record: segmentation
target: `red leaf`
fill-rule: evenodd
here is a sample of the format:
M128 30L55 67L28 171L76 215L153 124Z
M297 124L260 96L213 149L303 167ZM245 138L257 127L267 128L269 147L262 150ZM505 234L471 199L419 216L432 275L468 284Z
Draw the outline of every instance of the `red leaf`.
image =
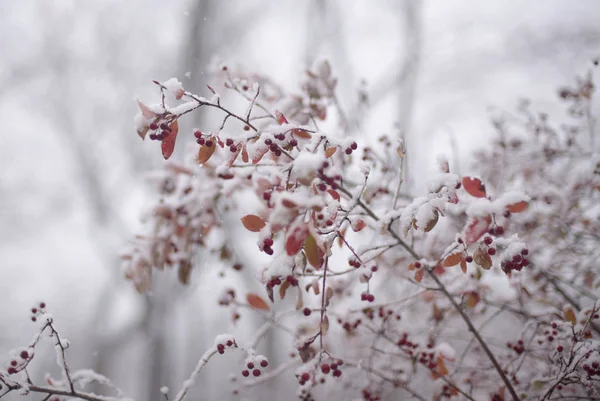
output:
M422 281L424 274L424 268L423 268L416 270L414 278L416 282L420 283Z
M525 201L521 201L511 205L507 205L506 209L512 213L518 213L523 211L528 207L528 203Z
M471 222L467 227L465 231L464 238L467 245L477 242L488 230L491 223L491 216L487 216L483 218L474 218Z
M275 110L275 115L280 125L287 124L289 124L288 120L285 117L282 113L277 110Z
M165 160L169 159L172 154L174 150L176 139L178 132L178 122L176 119L170 126L171 131L166 138L162 140L161 147L162 153Z
M216 148L216 144L215 144L214 140L211 140L211 146L201 146L199 151L198 158L198 163L200 164L206 164L213 154Z
M246 146L244 146L242 152L242 159L244 163L247 163L249 161L249 157L248 153L246 149Z
M263 228L265 227L266 223L261 217L254 215L250 214L241 218L242 223L247 230L254 232L258 232Z
M285 246L287 254L290 256L297 254L301 249L308 235L308 229L304 226L296 226L295 228L288 232L288 237L287 237Z
M332 189L328 189L327 191L336 201L340 201L340 194L336 191Z
M310 264L317 269L320 269L322 265L324 253L322 252L313 236L309 234L305 240L304 247L307 259Z
M366 224L363 219L358 219L354 225L352 225L352 229L354 232L358 232L362 230L365 226L366 228Z
M248 293L246 296L247 303L253 308L259 310L263 310L267 311L271 309L270 308L268 304L258 295L254 293Z
M481 198L486 196L486 192L485 185L479 179L475 178L467 177L463 177L462 182L463 187L467 193L474 197Z
M282 199L281 203L282 205L283 206L287 208L293 208L297 207L296 203L288 199Z
M467 264L465 258L462 258L460 262L460 266L463 273L467 273Z

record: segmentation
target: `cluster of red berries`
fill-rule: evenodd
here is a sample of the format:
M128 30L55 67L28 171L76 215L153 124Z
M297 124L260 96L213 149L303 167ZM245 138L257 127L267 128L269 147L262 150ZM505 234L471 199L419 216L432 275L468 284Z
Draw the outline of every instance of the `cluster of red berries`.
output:
M171 127L165 122L159 124L155 122L154 122L149 125L150 130L155 131L149 135L150 140L156 140L161 141L171 134ZM160 132L156 132L159 130L160 128Z
M419 345L416 343L411 342L408 338L408 333L404 332L396 344L400 347L409 355L413 356L413 349L416 349Z
M488 248L487 253L492 256L496 254L496 248L492 247L493 240L490 236L486 236L483 241L486 246L487 244Z
M326 363L321 364L320 369L323 374L328 374L331 372L334 377L339 377L343 374L339 368L339 367L343 365L343 361L339 359L330 363Z
M418 362L425 366L429 369L432 370L436 369L437 365L435 356L435 352L428 352L424 351L417 354L418 360Z
M216 348L219 354L224 354L226 347L228 348L231 347L237 347L237 346L233 340L230 339L222 343L217 344Z
M19 352L18 357L20 359L14 359L10 361L7 371L8 375L12 375L17 373L24 369L29 362L33 356L32 350L26 350L24 349Z
M375 299L374 295L367 291L365 291L361 293L361 301L364 301L373 302Z
M253 358L246 359L246 369L242 370L241 374L245 377L249 377L251 373L255 377L259 377L262 373L261 368L266 368L268 365L268 361L266 357L260 355Z
M321 191L327 191L327 184L332 189L337 189L338 185L336 181L341 181L341 175L329 176L323 170L329 167L329 162L323 161L321 168L317 169L318 177L323 181L316 187Z
M235 153L238 149L238 145L235 145L233 139L229 138L227 139L226 140L225 145L229 147L230 152Z
M269 150L277 156L281 156L282 152L281 148L269 138L266 138L264 142L269 148Z
M354 142L349 146L351 147L346 148L345 151L346 155L351 155L355 149L356 150L358 147L358 146L356 142Z
M362 263L357 259L355 258L350 258L348 262L350 266L357 268L361 267Z
M512 259L508 260L504 260L501 264L502 270L506 273L512 272L513 270L520 271L530 263L528 259L524 257L528 255L529 252L527 248L521 250L520 254L516 254L512 256Z
M516 344L511 344L513 343L509 342L506 344L508 348L510 348L518 354L520 354L519 355L523 353L525 349L523 340L518 340Z
M600 378L600 363L596 361L589 364L585 364L583 365L583 369L590 377L595 376L599 376Z
M338 319L338 323L342 325L342 327L347 333L351 333L358 328L358 327L362 322L360 318L356 320L352 323L348 321L343 321L342 319Z
M202 132L201 132L198 130L197 129L194 133L194 137L196 138L196 142L200 145L211 147L213 146L213 141L210 139L205 139L203 136Z
M273 239L270 237L268 237L263 240L263 246L262 250L267 254L269 255L273 255L274 251L273 251L272 247L274 243ZM277 283L280 284L282 283Z
M372 390L368 388L363 388L362 391L363 400L366 401L380 401L381 399L380 395L376 393L372 392Z
M322 213L318 213L316 216L316 218L318 222L321 227L326 226L328 227L333 225L335 223L334 222L331 218L325 219L325 215Z
M499 236L503 235L505 230L504 229L502 226L496 226L489 229L488 232L491 235Z
M46 304L43 302L42 301L39 305L39 309L38 307L33 307L31 310L32 315L31 317L31 321L36 322L37 320L37 316L40 314L45 313Z
M278 277L273 277L267 282L266 286L271 289L278 285L282 285L282 281L281 277L277 276ZM299 282L293 275L289 275L284 279L292 286L297 286Z
M491 395L491 401L503 401L506 399L502 395L498 393L495 393Z

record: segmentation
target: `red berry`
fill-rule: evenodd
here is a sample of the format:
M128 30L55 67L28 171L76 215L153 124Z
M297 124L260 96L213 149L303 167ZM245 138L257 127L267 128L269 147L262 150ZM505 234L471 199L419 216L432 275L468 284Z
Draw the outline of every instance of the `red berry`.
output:
M358 146L356 142L353 142L350 147L351 147L352 150L356 150Z
M298 143L296 139L291 139L293 140L290 140L289 144L294 147L295 145L296 147Z
M557 351L559 352L563 352L564 349L562 345L558 345L560 346L557 346Z
M346 154L348 155L352 154L352 150L351 148L347 148L345 151Z
M303 314L306 316L310 316L312 312L310 308L307 307L303 309Z
M272 238L268 237L264 239L264 244L265 246L269 246L269 247L273 245L274 242Z
M35 312L36 314L38 310L37 309L37 308L33 308L32 307L31 312L35 314Z
M250 362L247 364L247 368L249 369L253 369L254 367L254 363Z
M310 377L309 373L305 373L307 372L303 373L302 373L301 377L300 377L302 381L306 382L307 381L311 378Z
M12 367L7 370L7 371L9 375L16 374L17 372L18 371L14 368Z
M43 309L47 306L46 305L43 301L41 304L40 302L40 308Z
M12 360L10 364L14 367L15 366L17 366L17 362L16 360Z
M529 251L527 248L521 250L521 255L525 256L528 255Z
M250 129L251 128L247 125L245 125L244 128L245 131L249 131Z
M237 151L237 146L235 145L231 145L229 148L230 152L232 152L232 153Z
M28 352L24 350L24 351L21 352L20 355L22 359L28 359L29 357L29 356Z
M268 146L270 146L272 144L272 140L270 138L266 138L268 139L265 139L264 143Z
M502 235L504 232L504 228L500 226L498 226L495 231L495 235Z
M414 267L417 268L417 269L421 267L421 263L417 261L417 262L414 263Z
M484 242L487 246L488 245L492 244L493 240L491 237L487 236L484 238Z
M330 371L330 367L327 363L323 363L321 366L321 370L324 374L328 374Z
M367 297L367 301L369 302L373 302L375 298L373 294L368 294Z
M465 260L468 263L472 263L473 261L473 257L470 255L466 257Z
M505 218L509 218L511 216L511 212L507 210L506 210L503 215L504 215Z
M226 146L231 146L233 144L233 140L231 138L227 138L225 142Z
M266 367L268 366L268 361L266 360L262 360L260 363L261 367L265 368Z
M37 320L35 316L31 317L31 320L34 322Z
M250 373L249 372L248 370L244 370L241 372L244 377L248 377Z
M159 128L157 124L154 122L152 122L149 126L150 130L153 130L154 131L158 129Z
M340 377L342 374L343 373L339 370L334 370L333 372L333 376L336 377Z
M260 376L261 372L259 369L255 369L254 371L253 369L253 376L257 377Z
M491 255L495 255L496 253L496 249L494 248L489 248L488 250L488 254Z
M272 248L268 246L265 246L263 249L264 252L269 255L273 255L274 252Z
M272 152L276 152L278 149L278 148L277 144L273 143L271 143L271 146L270 144L269 148Z
M213 145L213 141L211 140L207 140L205 143L206 146L208 147L212 147Z
M200 145L205 145L206 141L204 138L201 137L197 139L197 143Z

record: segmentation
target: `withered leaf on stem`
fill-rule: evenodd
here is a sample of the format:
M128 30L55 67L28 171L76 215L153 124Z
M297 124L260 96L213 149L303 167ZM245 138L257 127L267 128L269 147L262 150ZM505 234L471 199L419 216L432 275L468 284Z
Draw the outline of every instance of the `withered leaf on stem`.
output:
M216 148L216 144L214 140L211 141L211 146L202 145L199 150L198 157L198 164L203 164L207 163L213 154Z
M266 226L266 222L260 217L256 215L249 214L241 218L242 223L247 230L254 232L258 232L263 228Z
M268 304L258 295L254 293L248 293L246 296L247 303L253 308L259 310L263 310L267 311L271 309L270 308Z

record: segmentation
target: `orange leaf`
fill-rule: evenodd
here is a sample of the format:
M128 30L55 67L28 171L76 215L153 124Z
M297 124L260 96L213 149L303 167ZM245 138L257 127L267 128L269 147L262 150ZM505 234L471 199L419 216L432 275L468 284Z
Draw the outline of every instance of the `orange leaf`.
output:
M481 198L486 196L486 189L484 184L479 179L475 178L467 177L463 177L462 184L466 192L475 197Z
M211 140L211 146L201 146L199 151L198 158L198 163L200 164L206 164L213 154L216 148L216 144L215 144L214 140Z
M514 204L510 205L509 205L506 207L508 211L509 211L512 213L518 213L523 211L528 207L528 203L525 201L521 201Z
M337 151L337 147L331 146L333 147L329 147L325 152L325 157L328 158L332 157L336 152Z
M428 221L424 229L424 232L430 232L436 225L439 219L439 214L436 209L435 213L435 217L432 220Z
M457 252L446 257L443 262L443 266L448 267L454 266L460 263L463 258L461 257L463 256L462 252Z
M162 140L161 144L161 148L163 156L165 160L169 159L172 154L174 150L176 139L178 132L178 122L176 119L170 126L171 131L166 138Z
M270 308L268 304L258 295L254 293L248 293L246 296L247 303L253 308L259 310L266 310L264 311L270 310Z
M292 135L293 135L299 138L304 139L309 139L312 137L310 133L306 131L299 129L294 129L291 131Z
M266 223L261 217L254 215L250 214L241 218L242 223L247 230L254 232L258 232L263 228L265 227Z
M310 264L315 268L320 269L322 265L323 257L323 253L320 248L319 248L315 239L312 235L309 234L306 239L304 243L304 247L307 259Z

